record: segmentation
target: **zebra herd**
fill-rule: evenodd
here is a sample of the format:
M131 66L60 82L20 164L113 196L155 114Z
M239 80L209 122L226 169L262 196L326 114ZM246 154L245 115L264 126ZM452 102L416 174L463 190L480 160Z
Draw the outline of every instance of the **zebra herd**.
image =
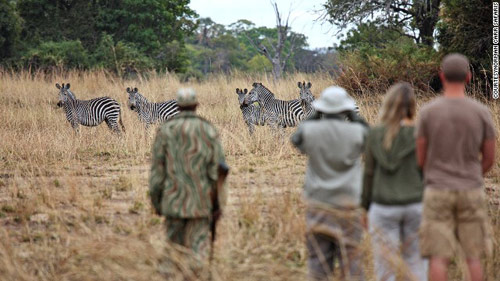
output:
M58 106L64 108L67 120L77 132L79 129L79 125L88 126L96 126L105 121L111 131L120 134L121 132L118 126L120 124L122 131L126 131L122 122L120 105L117 101L109 97L101 97L89 100L79 100L70 90L70 84L68 83L61 86L57 83L55 88L60 89ZM145 124L146 128L153 124L165 121L176 115L179 111L176 100L171 100L159 103L149 102L144 96L139 93L137 88L127 88L128 98L128 106L131 110L136 112L140 121Z
M298 82L299 91L299 98L287 101L276 99L275 95L261 83L254 82L251 90L235 88L242 114L250 134L254 134L255 126L268 125L276 129L296 126L302 121L315 114L312 104L314 97L311 91L312 83ZM67 120L75 130L79 131L79 125L88 126L96 126L105 121L110 130L118 134L125 130L121 117L121 108L117 101L109 97L101 97L89 100L78 100L70 89L70 83L59 85L57 82L56 87L59 91L59 101L57 105L64 108ZM168 120L180 112L176 99L158 103L148 101L136 88L127 88L129 109L136 112L140 121L148 128L150 125Z

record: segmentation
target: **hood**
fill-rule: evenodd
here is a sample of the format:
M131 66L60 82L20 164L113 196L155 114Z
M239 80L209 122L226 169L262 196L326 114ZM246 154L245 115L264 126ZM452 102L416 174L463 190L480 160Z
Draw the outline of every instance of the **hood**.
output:
M376 160L383 168L392 172L397 170L404 158L415 151L416 145L414 134L414 127L402 126L399 131L394 140L390 150L386 150L383 146L383 139L386 130L384 126L373 128L370 135L370 139L369 143L373 156Z

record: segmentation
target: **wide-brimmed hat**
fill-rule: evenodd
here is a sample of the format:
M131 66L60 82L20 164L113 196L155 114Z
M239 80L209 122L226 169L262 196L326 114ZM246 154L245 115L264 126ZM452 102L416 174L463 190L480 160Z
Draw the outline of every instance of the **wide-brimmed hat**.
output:
M198 104L195 91L193 89L189 88L182 88L178 90L177 95L177 104L184 107L189 106L197 105Z
M315 110L325 113L338 113L342 112L356 109L356 105L354 101L343 88L336 86L332 86L327 88L321 93L320 98L312 102L312 105Z

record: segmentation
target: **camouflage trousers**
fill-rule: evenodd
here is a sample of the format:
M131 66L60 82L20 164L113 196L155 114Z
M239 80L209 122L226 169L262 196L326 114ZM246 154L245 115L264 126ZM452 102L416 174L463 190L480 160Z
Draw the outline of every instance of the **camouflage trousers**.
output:
M210 248L210 222L209 218L186 219L178 218L171 218L167 217L165 221L167 238L171 245L167 249L166 258L162 262L160 266L160 272L165 275L167 280L177 280L181 281L192 280L203 280L207 279L209 267L207 267Z
M172 242L183 246L191 250L202 259L206 259L209 255L211 234L210 231L210 218L204 218L186 219L182 218L167 218L165 222L167 235L168 240Z

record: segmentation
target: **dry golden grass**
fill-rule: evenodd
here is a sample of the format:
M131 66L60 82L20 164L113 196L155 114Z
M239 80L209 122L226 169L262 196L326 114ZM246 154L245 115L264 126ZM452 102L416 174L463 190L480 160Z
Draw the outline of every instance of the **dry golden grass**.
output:
M228 161L233 169L227 183L230 191L228 209L218 229L214 270L215 280L304 280L306 276L306 252L304 242L304 205L300 196L306 159L292 148L287 139L277 140L268 128L259 127L254 137L250 137L239 110L235 88L250 88L253 81L261 81L283 99L298 98L297 81L311 81L316 98L321 89L336 83L326 75L297 75L284 79L276 84L264 77L250 77L241 75L214 77L205 82L181 84L175 76L150 75L149 79L124 81L101 72L83 73L70 72L62 76L22 73L18 74L0 73L0 256L0 280L159 280L163 278L160 264L169 252L161 218L152 214L147 191L150 150L154 130L146 132L134 113L126 107L126 87L138 87L141 93L153 101L171 100L179 87L192 87L197 91L201 105L198 112L214 123L219 130ZM104 124L95 128L81 127L79 134L75 134L66 120L62 109L56 107L58 92L54 85L71 82L71 88L78 98L85 99L106 95L120 101L126 133L121 138L112 134ZM500 239L500 226L497 195L500 170L498 166L489 174L491 225L496 239ZM375 122L381 97L374 94L357 99L361 112L371 123ZM494 257L486 261L488 280L495 280L495 273L500 272L500 248L496 245ZM500 129L500 107L493 101L490 105L496 124ZM369 280L374 279L369 261L370 243L365 243ZM457 266L449 273L455 280L462 275L461 266ZM189 269L181 268L185 273L189 275ZM288 129L287 136L294 130Z

